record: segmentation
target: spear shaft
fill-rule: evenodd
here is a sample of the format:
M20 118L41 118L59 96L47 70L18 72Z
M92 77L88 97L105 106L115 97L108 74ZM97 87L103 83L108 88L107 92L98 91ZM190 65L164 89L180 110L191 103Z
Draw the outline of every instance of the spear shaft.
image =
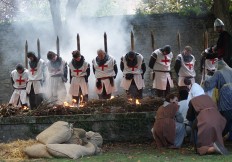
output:
M208 34L207 29L204 33L204 49L207 49L208 47Z
M108 52L107 43L107 35L105 31L104 34L104 47L106 54Z
M38 59L42 58L41 57L40 48L40 41L38 37L37 42L37 47L38 55Z
M177 40L179 53L181 53L181 40L179 30L177 33Z
M59 37L57 35L56 45L57 51L57 55L60 56L60 52L59 41Z
M155 49L154 44L154 34L151 30L151 41L152 51L156 50Z
M80 38L78 33L77 36L77 50L80 51Z
M27 57L28 49L28 44L26 39L25 48L25 67L28 68L28 61Z
M132 31L131 32L131 51L134 51L134 46L135 48L134 43L134 35Z

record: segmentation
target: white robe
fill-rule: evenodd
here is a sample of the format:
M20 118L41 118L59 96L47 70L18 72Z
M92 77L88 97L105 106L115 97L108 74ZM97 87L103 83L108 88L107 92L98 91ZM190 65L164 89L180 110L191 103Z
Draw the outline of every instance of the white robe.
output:
M191 79L191 83L194 84L195 82L195 78L194 78L196 75L196 73L194 69L195 64L195 60L196 61L194 56L192 54L191 56L193 57L192 61L187 63L185 62L184 61L182 54L180 54L176 57L181 57L181 67L178 74L179 75L178 80L178 86L187 86L184 83L184 79L187 77L192 77Z
M153 81L153 88L161 90L166 90L167 85L167 81L168 81L171 88L175 87L174 86L173 81L170 75L170 72L157 72L160 71L169 71L171 70L170 65L171 67L171 63L173 56L172 52L171 52L167 55L163 55L162 51L159 49L158 49L153 52L153 53L157 55L156 61L153 68L153 73L155 73L155 77Z
M134 67L129 67L128 68L127 63L124 55L123 59L124 67L123 73L124 77L122 79L120 86L125 90L129 90L132 80L133 79L129 80L128 80L125 78L126 74L134 74L134 77L133 78L137 88L139 89L137 90L143 89L145 87L144 80L143 78L142 80L142 76L141 74L143 73L141 67L141 66L143 62L143 56L140 54L138 54L137 56L136 54L138 62L136 66Z
M109 58L103 66L99 66L96 61L96 59L93 60L92 63L95 69L95 71L96 83L98 78L103 78L114 77L116 75L114 70L114 66L116 63L115 59L113 57L109 56ZM110 94L117 91L117 89L114 81L114 86L111 85L109 79L101 79L102 88L104 86L107 94ZM103 88L99 89L95 86L95 90L97 94L102 94L103 90Z
M23 73L21 74L18 73L17 70L13 70L11 73L11 76L14 82L13 87L15 88L10 100L9 103L10 104L14 105L14 106L21 106L19 101L19 104L20 105L17 105L18 100L19 100L19 98L23 105L24 104L28 104L28 100L26 90L26 86L28 79L28 70L25 69Z
M36 68L34 69L31 68L29 64L28 66L29 76L29 80L27 84L27 89L26 87L27 94L29 94L31 90L31 85L33 85L34 91L35 94L44 93L44 90L42 84L41 86L41 81L44 81L45 80L44 75L46 65L44 61L45 60L40 59L38 63Z
M86 62L83 63L82 67L78 68L80 69L75 69L73 65L72 66L72 61L71 63L70 61L69 66L71 73L72 78L70 86L69 93L70 94L73 96L79 96L79 89L81 88L82 93L83 95L87 95L88 93L88 83L86 83L85 78L86 74L87 75L86 71L89 67L89 64Z
M61 76L65 75L64 74L64 68L66 63L63 59L62 62L59 68L57 69L51 66L50 60L47 64L49 76L48 80L47 89L48 90L47 92L48 98L53 98L57 99L62 102L66 99L66 94L67 94L64 81L63 81ZM56 75L61 75L58 77L56 77Z

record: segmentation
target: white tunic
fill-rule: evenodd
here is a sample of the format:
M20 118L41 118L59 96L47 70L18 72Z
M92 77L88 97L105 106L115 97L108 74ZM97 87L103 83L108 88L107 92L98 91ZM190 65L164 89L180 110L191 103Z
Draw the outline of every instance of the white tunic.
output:
M43 93L43 88L41 84L42 83L40 82L45 80L44 75L46 65L44 61L45 60L40 59L38 63L36 68L31 68L29 64L28 65L29 77L28 75L29 79L26 90L28 94L30 93L31 89L31 85L33 85L35 95L36 94Z
M171 88L173 88L174 87L172 78L171 78L170 74L171 66L170 68L173 55L171 51L168 55L163 55L162 51L159 49L158 49L154 51L152 55L152 57L154 53L157 56L156 61L153 68L153 72L155 73L155 77L153 81L153 88L161 90L166 90L167 85L167 81L168 81ZM163 71L165 72L162 72Z
M62 62L59 68L55 68L52 66L50 61L47 62L48 73L49 75L47 87L48 93L47 91L48 98L54 97L58 99L59 101L63 102L65 99L67 91L66 93L66 91L65 84L62 78L62 77L64 74L64 70L66 63L62 58Z
M190 55L194 58L190 61L192 62L184 62L184 60L182 54L178 54L180 55L176 56L181 58L181 67L178 74L179 75L178 82L178 86L187 86L184 83L184 79L187 77L192 77L191 80L192 85L194 82L195 84L195 78L194 78L196 75L196 73L194 69L195 64L195 60L196 61L194 56L192 55Z
M139 90L145 87L144 80L143 78L142 80L142 75L141 75L143 72L141 68L143 61L143 56L141 54L137 54L139 55L136 55L138 61L136 65L137 66L131 67L127 66L127 62L125 56L123 57L123 61L124 67L123 74L124 78L123 76L120 86L125 90L128 90L130 87L132 80L133 79L129 80L128 80L125 78L126 74L134 74L134 78L133 78L138 89Z
M70 74L72 77L71 83L70 87L69 92L72 96L79 96L79 91L80 87L83 95L89 94L88 93L88 85L85 80L85 77L87 74L86 70L89 68L89 64L88 63L84 61L83 65L78 69L74 68L74 67L71 61L69 64L70 65L68 65L71 72L71 74Z
M115 59L113 57L109 56L109 58L104 65L100 66L97 64L96 59L96 57L92 62L93 66L95 70L95 73L96 83L98 78L104 78L100 80L102 81L101 82L105 87L107 95L108 94L110 94L116 91L117 91L116 85L114 83L114 86L111 86L110 81L109 79L104 79L110 77L114 77L116 75L114 70L114 66L116 63ZM97 94L102 94L103 90L103 88L99 89L95 86L95 90Z
M17 103L20 98L20 100L22 103L23 104L27 104L27 101L26 86L28 79L28 70L25 69L23 73L21 74L18 73L17 70L13 70L11 73L11 76L14 82L13 86L15 89L13 93L9 102L9 103L15 105L13 106L18 106Z

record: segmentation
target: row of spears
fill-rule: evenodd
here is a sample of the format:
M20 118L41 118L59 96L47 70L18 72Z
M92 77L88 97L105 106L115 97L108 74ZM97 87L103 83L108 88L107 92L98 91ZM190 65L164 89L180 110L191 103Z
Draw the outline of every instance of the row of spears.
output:
M208 48L208 34L207 30L203 33L204 45L204 49ZM25 48L25 67L28 68L28 61L27 57L28 47L28 43L26 39ZM178 50L180 54L181 52L181 40L180 33L178 30L177 34L177 38ZM131 51L134 51L135 47L134 35L133 31L131 31ZM153 31L151 31L151 41L152 53L155 49L155 46L154 35ZM107 35L105 31L104 34L104 49L106 53L108 52L107 45ZM56 44L57 54L59 57L60 53L60 47L59 38L57 35ZM37 42L37 46L38 58L41 58L40 49L40 41L38 37ZM76 37L77 43L77 50L81 51L80 50L80 37L78 33Z

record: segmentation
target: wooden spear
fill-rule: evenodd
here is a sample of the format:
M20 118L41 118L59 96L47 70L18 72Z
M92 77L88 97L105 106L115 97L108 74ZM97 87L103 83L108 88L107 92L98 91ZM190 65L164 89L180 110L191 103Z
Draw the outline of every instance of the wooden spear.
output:
M177 33L177 40L179 53L181 53L181 40L179 30Z
M154 34L152 30L151 33L151 40L152 52L155 50L154 43Z
M28 68L28 61L27 57L28 49L28 44L26 39L25 48L25 67Z
M60 56L60 52L59 41L59 37L57 35L56 45L57 51L57 55Z
M107 43L107 35L105 31L104 34L104 47L106 54L108 52Z
M77 50L81 51L80 50L80 38L78 33L77 35Z
M134 51L134 46L135 48L134 43L134 35L132 31L131 32L131 51Z
M204 33L204 49L207 49L208 47L208 34L207 29Z
M38 59L42 58L41 57L40 48L40 41L38 37L37 42L37 47L38 55Z

